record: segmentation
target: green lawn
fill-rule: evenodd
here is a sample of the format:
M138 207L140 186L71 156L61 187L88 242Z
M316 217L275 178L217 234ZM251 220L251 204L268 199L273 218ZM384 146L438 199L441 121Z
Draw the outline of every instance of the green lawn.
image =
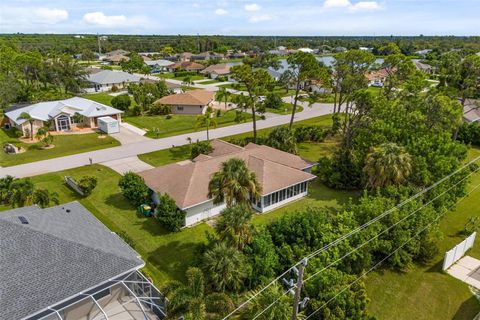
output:
M191 81L193 81L207 79L204 76L200 75L195 75L191 76L182 76L170 78L172 79L182 81L184 81L185 78L190 78Z
M470 292L467 285L443 272L441 268L443 260L443 254L465 238L460 232L471 216L480 216L480 187L467 198L459 203L455 209L447 214L441 221L440 228L443 234L443 238L439 243L440 252L431 263L424 265L415 265L406 273L401 273L383 270L371 274L366 280L368 295L371 300L369 307L371 313L379 319L388 319L407 320L414 319L423 320L454 319L471 320L480 310L480 305L478 301ZM480 260L480 240L477 240L473 248L468 254ZM480 174L476 173L473 177L469 189L480 183ZM480 148L470 150L470 158L480 155Z
M196 131L196 122L197 116L191 115L171 115L170 120L165 116L124 116L123 120L139 128L147 130L146 136L154 138L161 138L176 135L188 133ZM235 112L223 112L220 117L216 117L217 127L222 127L237 124L235 121ZM153 132L153 128L157 128L160 130L158 136ZM205 127L199 127L198 131L205 130ZM250 115L246 116L251 119Z
M211 84L220 83L219 81L215 80L207 80L203 81L197 82L199 84L206 85Z
M268 112L283 115L291 114L293 106L292 104L288 103L283 103L281 108L279 109L270 108L266 108L266 112ZM303 107L299 105L297 105L296 113L301 112L303 111Z
M138 156L139 159L155 167L165 165L171 163L182 161L188 159L190 156L190 146L188 145L181 146L152 152L139 155Z
M84 98L92 100L106 105L111 106L111 101L114 97L105 92L101 92L99 93L87 94L83 95ZM134 101L133 97L130 97L131 101L131 108L136 105L135 101Z
M0 132L0 143L2 146L6 143L12 143L15 145L26 149L25 152L17 154L7 154L2 151L0 153L0 166L4 167L43 160L80 153L101 149L108 148L120 145L118 141L111 137L105 135L100 139L100 135L96 133L87 134L55 135L54 138L53 143L55 147L51 149L42 149L42 143L25 143L21 142L16 138L8 136L8 132L2 129Z
M287 92L284 87L276 86L272 92L276 93L281 96L291 96L295 94L295 90L289 89ZM218 86L220 87L229 88L227 89L232 89L240 91L246 91L246 87L242 84L234 83L228 83L230 84L225 84Z

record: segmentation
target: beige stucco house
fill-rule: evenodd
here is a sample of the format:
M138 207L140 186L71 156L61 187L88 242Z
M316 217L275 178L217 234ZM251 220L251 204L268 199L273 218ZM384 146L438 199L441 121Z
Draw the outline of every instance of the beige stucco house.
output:
M163 97L155 102L155 104L161 104L171 106L171 112L174 114L183 114L196 115L205 114L207 107L211 105L214 100L215 92L208 91L204 90L193 90L182 93L175 94Z

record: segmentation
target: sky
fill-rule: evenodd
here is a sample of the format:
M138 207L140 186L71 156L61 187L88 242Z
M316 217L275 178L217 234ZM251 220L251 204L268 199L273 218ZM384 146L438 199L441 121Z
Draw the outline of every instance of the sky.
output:
M480 0L381 0L377 1L363 0L233 0L207 1L203 0L84 0L80 1L64 0L0 0L0 33L56 33L81 34L85 33L114 34L191 34L226 35L343 36L360 35L369 36L392 35L480 35Z

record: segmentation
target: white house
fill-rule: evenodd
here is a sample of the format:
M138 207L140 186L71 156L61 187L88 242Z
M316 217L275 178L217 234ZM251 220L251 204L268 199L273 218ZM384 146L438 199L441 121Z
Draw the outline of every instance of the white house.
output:
M98 128L98 118L108 116L113 118L120 122L123 111L114 108L91 100L78 97L74 97L69 99L43 102L27 105L12 107L5 112L5 119L3 123L3 127L15 127L22 131L23 135L30 136L31 125L29 121L20 117L24 112L32 118L33 134L40 128L45 126L46 122L50 122L50 129L53 131L69 131L73 130L78 126L94 128Z
M233 158L238 158L244 160L250 170L254 172L262 188L260 199L252 199L252 207L257 211L263 213L279 207L307 195L309 182L317 177L310 173L313 163L295 155L266 146L251 143L244 147L240 147L221 140L212 140L213 151L207 155L200 155L192 161L188 160L140 172L147 185L155 194L166 193L173 198L180 209L186 212L185 226L189 226L217 215L226 207L224 203L214 204L212 199L208 197L208 185L214 173L220 170L222 163ZM153 202L158 201L158 197L153 197Z
M88 92L102 92L111 90L114 85L119 89L125 88L131 83L139 83L142 78L136 75L121 71L106 70L102 70L98 71L98 69L92 72L87 76L87 81L92 85L85 90Z

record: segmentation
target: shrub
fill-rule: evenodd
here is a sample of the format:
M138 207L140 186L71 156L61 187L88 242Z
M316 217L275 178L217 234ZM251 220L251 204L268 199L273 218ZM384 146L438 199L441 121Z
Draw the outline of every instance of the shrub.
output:
M127 94L123 94L115 97L111 100L111 103L114 108L124 111L127 111L131 105L131 100L129 95Z
M186 213L178 208L175 202L167 193L159 196L159 203L155 211L155 216L166 229L174 232L179 231L184 224L185 217Z
M116 92L120 89L115 85L112 85L111 90L112 92Z
M280 150L291 153L296 154L297 152L296 140L294 135L291 129L286 126L282 126L274 129L269 133L267 140L267 145Z
M276 109L280 109L281 108L283 103L282 99L278 94L274 93L268 93L266 96L264 103L264 106L267 108Z
M210 142L211 141L197 141L196 143L192 144L191 148L191 152L190 157L192 159L196 158L198 155L203 154L207 154L214 150L213 149L213 148Z
M145 184L144 179L137 174L132 172L128 172L123 176L121 177L118 184L122 191L123 196L132 204L135 206L145 203L147 200L150 193L149 188Z
M328 132L319 126L311 125L313 126L302 126L295 129L294 132L295 138L297 142L323 142Z
M196 72L186 71L176 71L178 72L174 72L174 77L179 77L194 76L198 74Z
M171 108L170 106L157 103L155 103L150 107L149 112L149 114L152 115L169 115L171 112Z
M170 114L166 115L165 119L166 118L168 120L172 118L172 116L173 115Z
M472 123L463 123L459 130L457 138L460 141L466 144L480 145L480 125L477 121Z
M77 184L78 186L82 191L85 196L86 196L90 195L96 186L97 184L97 180L95 177L91 176L84 176L79 180Z

